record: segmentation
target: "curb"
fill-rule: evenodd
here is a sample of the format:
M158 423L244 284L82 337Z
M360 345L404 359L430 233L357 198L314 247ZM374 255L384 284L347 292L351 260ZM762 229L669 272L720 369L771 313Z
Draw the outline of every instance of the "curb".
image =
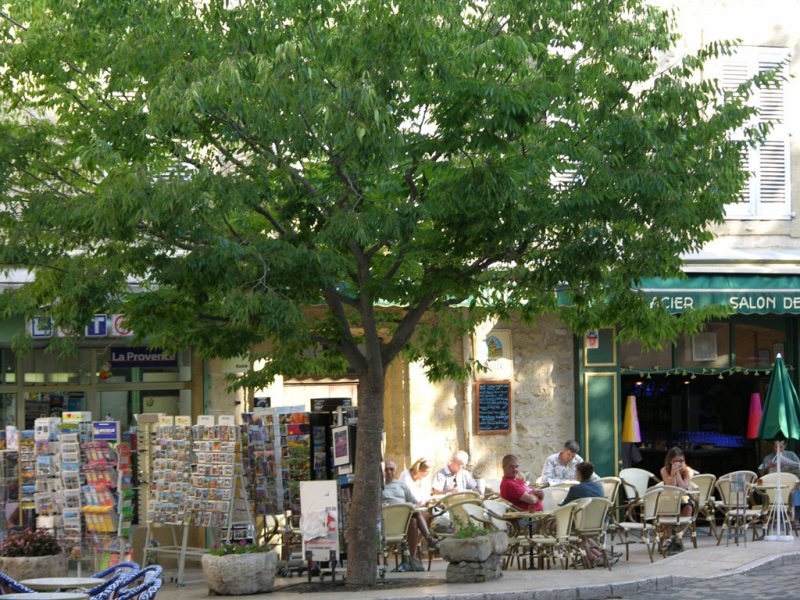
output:
M787 565L796 564L800 558L800 551L755 560L739 568L723 573L715 573L705 577L691 577L668 575L603 584L589 585L578 587L512 591L452 593L443 592L433 595L393 596L393 600L438 600L444 597L460 600L601 600L625 598L641 593L667 589L680 584L687 584L744 574L756 569L760 571Z

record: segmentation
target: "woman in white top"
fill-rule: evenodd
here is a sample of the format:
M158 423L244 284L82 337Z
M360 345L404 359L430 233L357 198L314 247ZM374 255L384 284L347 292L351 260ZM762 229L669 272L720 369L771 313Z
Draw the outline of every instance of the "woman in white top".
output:
M430 462L425 458L420 458L413 463L409 469L403 471L399 476L399 480L407 485L415 499L415 502L420 505L427 503L431 496L431 484L428 476L430 473Z

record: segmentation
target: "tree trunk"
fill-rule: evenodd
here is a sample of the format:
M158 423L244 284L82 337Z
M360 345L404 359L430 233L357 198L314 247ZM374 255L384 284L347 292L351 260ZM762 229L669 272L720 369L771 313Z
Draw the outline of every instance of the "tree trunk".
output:
M383 474L380 465L382 458L381 448L384 426L383 404L384 400L384 374L382 369L376 373L370 370L360 378L358 390L358 420L356 441L355 477L349 521L346 525L347 553L347 564L346 585L375 585L379 545L379 522Z

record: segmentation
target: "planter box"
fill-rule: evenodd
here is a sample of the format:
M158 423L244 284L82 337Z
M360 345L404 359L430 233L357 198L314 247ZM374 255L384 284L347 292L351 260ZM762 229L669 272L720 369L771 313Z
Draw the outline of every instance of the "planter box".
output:
M503 532L493 532L486 535L473 538L447 538L440 543L439 549L442 557L449 562L446 573L446 581L450 583L457 583L470 582L475 583L488 581L502 577L502 554L508 549L508 536Z
M277 553L274 551L253 553L218 556L208 554L202 555L202 568L205 581L210 591L220 595L244 595L267 592L272 592L277 564Z
M64 552L60 554L36 557L0 557L0 571L6 574L17 581L25 579L49 577L65 577L68 573L68 565L67 556Z

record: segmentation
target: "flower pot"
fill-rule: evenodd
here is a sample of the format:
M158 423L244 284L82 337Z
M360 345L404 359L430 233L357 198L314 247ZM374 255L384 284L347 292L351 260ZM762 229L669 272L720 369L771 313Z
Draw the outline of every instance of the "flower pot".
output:
M10 557L0 556L0 571L6 574L17 581L25 579L48 577L65 577L68 573L68 567L67 556L64 552L59 554L34 557Z
M449 562L446 573L446 580L451 583L474 582L484 582L502 577L502 554L508 549L508 536L503 532L493 532L473 538L459 538L453 537L444 539L439 546L440 555Z
M211 591L219 595L245 595L272 591L277 565L277 553L273 551L218 556L207 554L202 556L202 568L205 581Z

